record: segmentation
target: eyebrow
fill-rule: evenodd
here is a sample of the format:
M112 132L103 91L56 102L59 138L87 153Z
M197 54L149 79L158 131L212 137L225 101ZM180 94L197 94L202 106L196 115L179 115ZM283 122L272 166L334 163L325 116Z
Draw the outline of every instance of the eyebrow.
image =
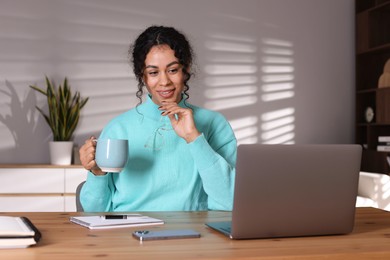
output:
M181 64L177 61L174 61L168 64L167 65L166 67L169 67L176 64ZM145 67L145 69L149 68L153 68L156 69L159 67L154 65L153 65L149 65Z

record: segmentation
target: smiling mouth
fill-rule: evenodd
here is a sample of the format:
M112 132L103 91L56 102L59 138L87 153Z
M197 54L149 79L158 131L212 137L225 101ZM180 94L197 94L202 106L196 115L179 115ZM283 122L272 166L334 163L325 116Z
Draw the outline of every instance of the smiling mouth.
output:
M174 90L170 90L166 91L160 91L158 92L160 96L165 97L163 98L168 98L172 96L174 94Z

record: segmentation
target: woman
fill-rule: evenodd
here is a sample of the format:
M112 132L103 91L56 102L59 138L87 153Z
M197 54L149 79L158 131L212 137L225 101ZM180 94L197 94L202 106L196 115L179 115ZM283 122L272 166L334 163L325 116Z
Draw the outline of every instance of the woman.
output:
M95 143L92 136L80 149L80 158L83 166L90 172L80 194L82 205L85 211L169 211L192 210L232 210L236 154L236 140L230 125L222 115L187 103L189 87L187 83L191 76L192 54L191 46L184 35L172 27L153 26L146 29L137 39L129 51L138 83L137 97L140 101L136 108L130 110L113 119L102 131L100 138L129 139L129 157L126 165L121 173L107 173L98 168L94 159L95 151ZM143 103L142 99L145 86L149 94Z

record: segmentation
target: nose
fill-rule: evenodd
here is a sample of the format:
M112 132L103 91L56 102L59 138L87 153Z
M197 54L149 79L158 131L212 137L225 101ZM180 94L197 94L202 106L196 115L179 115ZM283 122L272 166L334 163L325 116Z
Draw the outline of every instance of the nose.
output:
M169 85L171 82L171 81L168 74L165 72L160 74L160 79L159 81L160 85L165 86L165 85Z

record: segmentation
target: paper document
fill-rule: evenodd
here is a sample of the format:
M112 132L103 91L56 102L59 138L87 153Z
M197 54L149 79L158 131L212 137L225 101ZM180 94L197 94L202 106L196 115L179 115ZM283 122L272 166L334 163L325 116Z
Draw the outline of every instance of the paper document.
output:
M91 229L102 229L119 228L140 226L151 225L155 225L164 224L164 220L149 217L138 214L129 214L127 215L107 215L107 218L105 215L101 216L79 216L71 217L70 220L72 222Z

